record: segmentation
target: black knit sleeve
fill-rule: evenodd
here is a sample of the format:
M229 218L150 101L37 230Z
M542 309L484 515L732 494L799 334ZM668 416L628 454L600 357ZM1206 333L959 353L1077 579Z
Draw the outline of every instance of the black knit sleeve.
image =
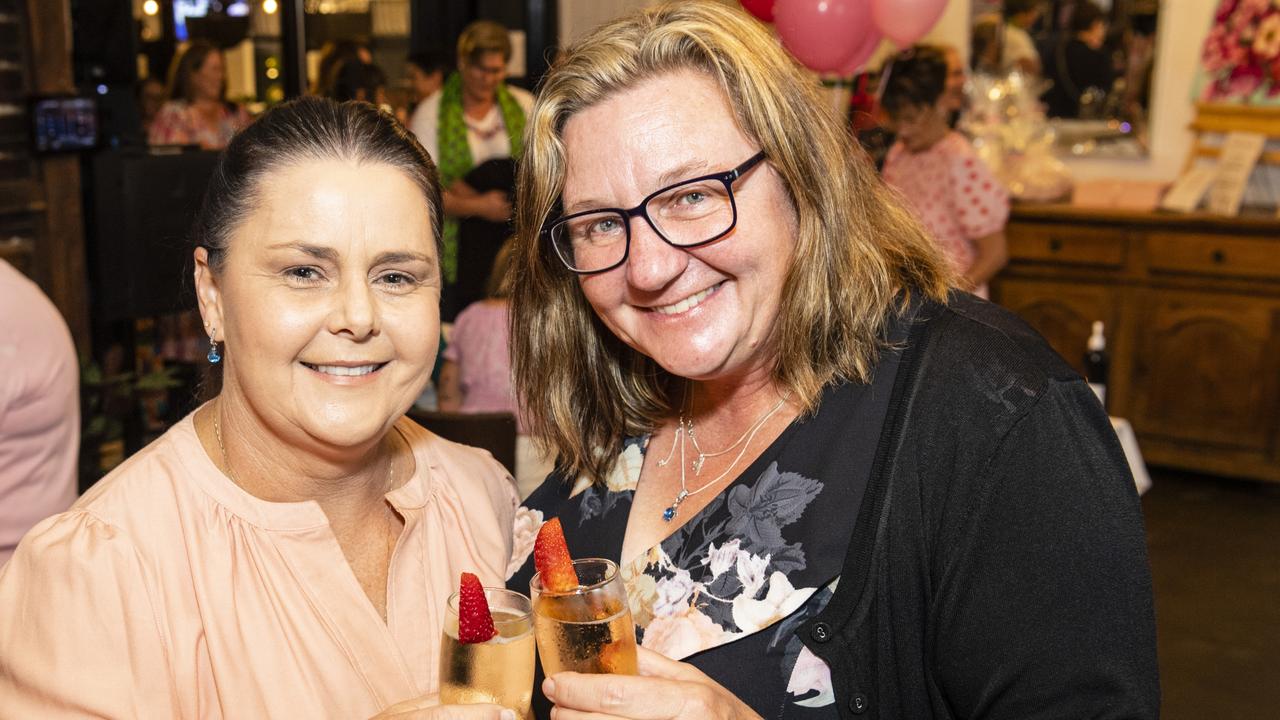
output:
M935 687L958 718L1158 718L1159 696L1151 583L1140 505L1123 454L1105 414L1082 380L1050 380L1045 392L1004 437L982 473L981 490L940 541L930 630Z

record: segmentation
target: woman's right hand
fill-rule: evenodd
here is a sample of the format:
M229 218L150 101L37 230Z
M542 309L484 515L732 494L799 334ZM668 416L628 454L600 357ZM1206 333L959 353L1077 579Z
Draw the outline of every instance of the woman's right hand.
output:
M543 681L543 693L556 706L552 716L565 720L596 720L629 718L633 720L760 720L761 716L727 690L692 665L670 659L654 651L642 647L637 649L639 675L583 674L569 672L559 673Z
M490 222L500 223L508 221L511 217L513 208L509 196L501 190L493 190L477 195L473 201L474 216L479 217Z
M492 704L440 705L437 693L398 703L386 709L370 720L517 720L515 713L511 710Z

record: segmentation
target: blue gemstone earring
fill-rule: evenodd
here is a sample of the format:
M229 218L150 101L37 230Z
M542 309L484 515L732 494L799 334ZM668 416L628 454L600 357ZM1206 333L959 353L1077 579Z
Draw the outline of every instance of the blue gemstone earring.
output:
M222 358L218 351L218 345L211 328L210 335L210 348L207 355L208 362L212 364L216 364L220 362Z

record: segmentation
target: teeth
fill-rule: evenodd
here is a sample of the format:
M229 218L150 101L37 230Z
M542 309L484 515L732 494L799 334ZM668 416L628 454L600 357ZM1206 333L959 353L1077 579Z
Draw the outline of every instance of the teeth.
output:
M713 292L719 287L719 283L703 291L671 305L663 306L654 308L657 312L667 315L682 313L697 306Z
M312 368L321 373L337 376L361 376L366 375L378 369L380 365L374 364L354 367L341 366L319 365L311 365Z

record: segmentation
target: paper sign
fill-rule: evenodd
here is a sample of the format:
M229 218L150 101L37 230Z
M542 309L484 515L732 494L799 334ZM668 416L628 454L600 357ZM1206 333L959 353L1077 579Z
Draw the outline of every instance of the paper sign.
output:
M1217 167L1210 165L1197 165L1181 176L1164 197L1161 203L1161 208L1181 212L1194 212L1199 205L1201 200L1216 177L1218 171Z
M1260 157L1267 138L1261 133L1228 132L1221 149L1217 176L1209 192L1208 208L1211 212L1231 216L1238 214L1249 178Z

